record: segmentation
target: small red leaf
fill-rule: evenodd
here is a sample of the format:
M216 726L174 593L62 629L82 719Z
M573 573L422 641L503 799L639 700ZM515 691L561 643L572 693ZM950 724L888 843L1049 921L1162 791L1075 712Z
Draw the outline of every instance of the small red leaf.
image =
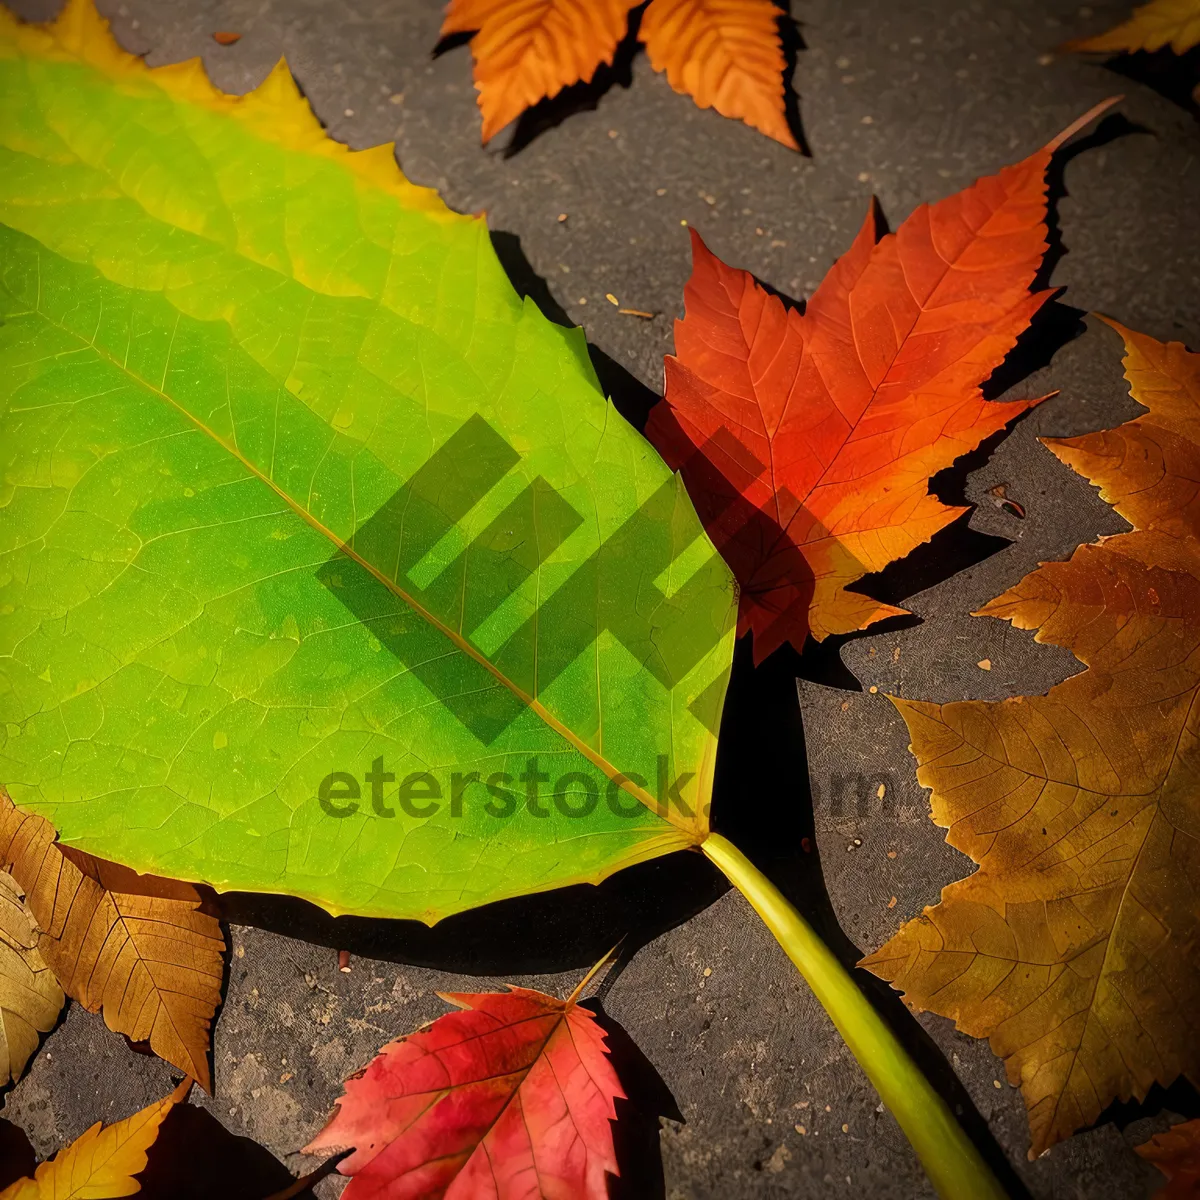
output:
M964 512L929 495L929 479L1038 401L985 402L980 389L1052 292L1029 293L1046 249L1046 168L1062 137L1011 167L935 204L920 205L895 233L880 237L873 209L847 253L834 264L802 314L762 288L748 272L725 265L693 234L694 269L685 291L685 317L675 323L676 355L666 357L665 399L651 412L646 434L673 468L681 470L703 523L742 586L738 633L754 632L756 662L787 641L800 650L807 637L853 632L900 610L848 589L863 576L903 557Z
M226 31L219 31L212 34L213 40L223 46L229 46L241 40L242 34L236 32Z
M508 993L448 994L442 997L463 1010L445 1014L431 1025L384 1047L364 1071L348 1080L334 1117L304 1152L326 1154L354 1146L355 1152L339 1165L339 1172L354 1178L344 1194L347 1200L421 1200L434 1196L454 1200L527 1200L539 1196L607 1200L607 1173L617 1174L611 1121L615 1118L615 1099L625 1097L607 1054L604 1033L591 1011L533 990L513 987Z

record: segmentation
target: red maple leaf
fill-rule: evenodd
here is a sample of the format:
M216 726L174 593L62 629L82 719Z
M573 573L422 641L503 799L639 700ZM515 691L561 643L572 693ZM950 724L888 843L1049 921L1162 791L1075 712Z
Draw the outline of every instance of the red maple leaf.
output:
M607 1200L607 1174L617 1174L612 1129L616 1099L624 1096L594 1014L576 1003L579 990L567 1001L515 986L505 993L441 994L463 1010L445 1014L428 1027L385 1046L364 1071L348 1080L333 1119L304 1152L332 1154L354 1146L355 1150L337 1169L354 1178L344 1193L346 1200L480 1200L534 1200L553 1197Z
M676 354L666 358L665 398L651 413L645 433L672 467L681 470L698 513L741 585L739 634L753 631L756 663L787 641L800 651L806 639L850 632L904 611L846 589L908 553L967 510L944 505L929 493L929 478L1040 401L988 402L980 389L1053 291L1029 292L1047 247L1045 171L1056 148L1114 101L1106 101L1032 156L935 204L920 205L894 233L880 236L874 205L848 253L836 262L802 313L765 290L749 273L721 263L693 230L694 271L685 291L685 317L675 324Z

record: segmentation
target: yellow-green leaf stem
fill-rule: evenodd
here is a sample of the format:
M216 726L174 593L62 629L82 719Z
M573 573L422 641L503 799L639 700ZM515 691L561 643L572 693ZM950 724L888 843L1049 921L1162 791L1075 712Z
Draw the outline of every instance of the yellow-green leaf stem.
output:
M703 850L753 906L808 983L882 1099L904 1131L942 1200L1005 1200L1006 1193L941 1098L858 987L850 973L794 907L734 844L715 832L702 843Z

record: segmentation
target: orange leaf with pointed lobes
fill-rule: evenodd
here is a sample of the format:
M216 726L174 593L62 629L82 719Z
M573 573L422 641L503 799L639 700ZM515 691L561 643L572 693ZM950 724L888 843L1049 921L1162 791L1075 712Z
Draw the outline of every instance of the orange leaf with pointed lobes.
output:
M1068 439L1044 439L1055 454L1092 482L1135 530L1079 547L1069 561L1046 563L980 610L1070 651L1088 668L1042 695L942 704L895 700L908 725L921 784L932 789L933 819L949 831L947 841L980 864L975 874L942 890L942 898L862 963L904 992L910 1004L954 1019L961 1030L989 1040L1026 1099L1032 1134L1031 1158L1096 1119L1112 1100L1143 1099L1155 1083L1166 1086L1182 1075L1200 1084L1200 1044L1194 1030L1200 999L1200 789L1200 730L1196 718L1200 674L1200 356L1111 323L1126 341L1125 369L1133 397L1149 411L1116 429Z
M673 90L692 97L700 108L714 108L723 116L741 120L792 149L800 149L786 117L784 74L786 63L778 27L783 11L771 0L652 0L643 18L639 34L654 70L665 73Z
M444 994L460 1010L443 1015L429 1026L385 1046L365 1070L348 1080L334 1117L304 1152L326 1154L356 1148L337 1168L353 1179L344 1194L346 1200L419 1200L433 1195L449 1200L525 1200L537 1196L577 1197L581 1200L607 1200L607 1176L618 1174L613 1141L614 1100L625 1097L608 1056L604 1033L591 1012L576 1003L583 985L566 1001L516 986L506 993Z
M475 64L474 78L483 119L482 140L486 143L527 108L577 82L589 82L602 64L611 63L626 29L628 13L640 0L452 0L442 26L441 35L477 31L470 43Z
M922 204L894 233L881 236L872 210L848 252L834 264L802 314L762 288L749 273L721 263L693 231L694 270L685 292L685 317L675 324L676 354L666 358L665 398L650 414L646 434L673 468L681 470L698 513L741 584L739 633L753 632L756 662L787 641L799 651L810 633L816 640L857 630L904 611L848 589L862 577L902 558L964 512L929 494L929 479L1040 401L986 402L980 387L1005 358L1051 291L1029 293L1046 249L1046 170L1054 150L1113 101L1097 107L1032 156L935 204Z

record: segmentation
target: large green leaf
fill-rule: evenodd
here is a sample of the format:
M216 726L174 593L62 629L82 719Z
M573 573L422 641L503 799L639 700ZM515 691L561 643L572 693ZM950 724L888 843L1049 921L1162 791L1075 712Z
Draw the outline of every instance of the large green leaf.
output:
M15 802L52 820L64 841L144 872L309 897L332 911L431 919L494 899L604 876L634 862L702 841L736 609L734 587L676 478L600 393L580 331L557 328L515 294L494 256L484 221L455 214L399 174L390 147L354 154L326 139L282 64L254 94L238 99L215 91L197 63L152 70L117 48L89 3L75 2L46 29L0 16L0 773ZM364 782L374 762L398 779L429 771L444 794L429 816L419 780L402 808L394 781ZM532 804L521 778L531 758L546 776Z

